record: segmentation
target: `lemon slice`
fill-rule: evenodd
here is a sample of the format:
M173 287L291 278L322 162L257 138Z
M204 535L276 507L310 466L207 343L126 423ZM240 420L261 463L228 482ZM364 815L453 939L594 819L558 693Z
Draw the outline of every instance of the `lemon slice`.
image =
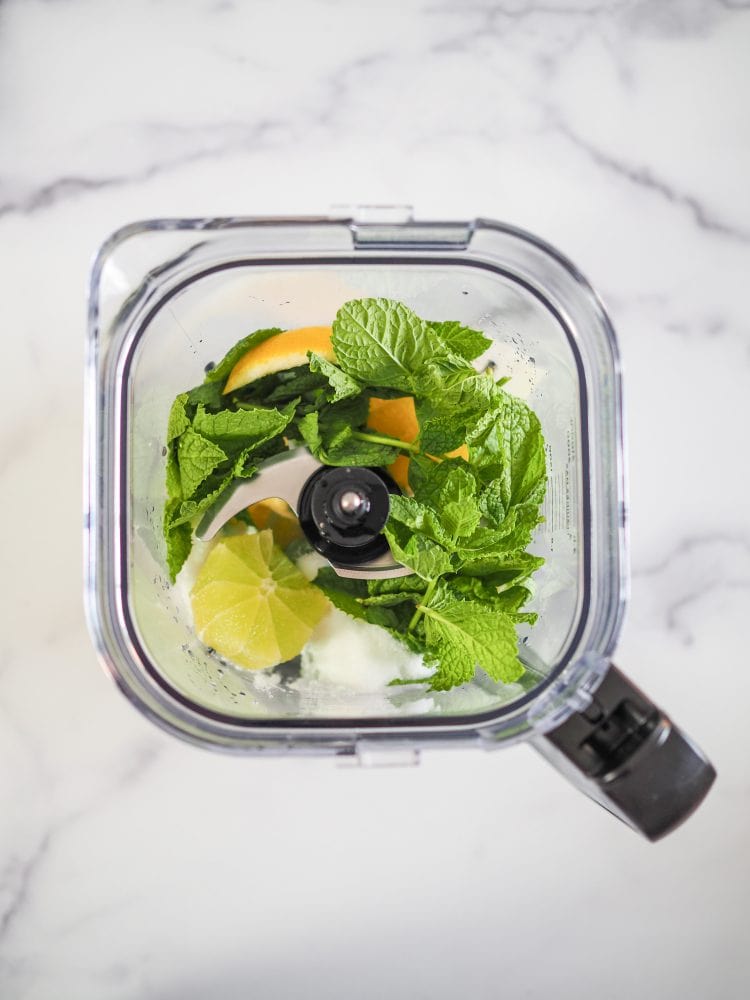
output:
M274 335L256 346L249 349L238 361L230 373L222 392L227 393L257 380L263 376L303 365L308 362L307 351L314 351L322 355L329 361L335 361L331 340L332 331L330 326L313 326L290 330Z
M235 664L250 670L259 670L275 666L292 658L301 652L315 628L331 607L320 590L309 583L297 568L274 543L271 531L265 530L255 534L226 537L214 546L198 574L191 592L192 610L197 633L201 641Z

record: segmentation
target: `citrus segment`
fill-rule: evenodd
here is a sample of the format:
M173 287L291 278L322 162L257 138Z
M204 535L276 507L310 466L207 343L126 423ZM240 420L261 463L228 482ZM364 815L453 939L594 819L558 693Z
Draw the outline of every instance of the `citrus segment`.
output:
M311 326L286 331L275 335L248 350L235 365L229 375L222 392L227 393L250 383L266 375L304 365L308 362L307 351L314 351L322 355L329 361L335 361L331 340L331 326Z
M371 398L369 406L368 425L375 430L392 437L410 442L414 441L418 434L419 429L413 397L408 396L390 399Z
M272 532L274 541L284 550L293 542L303 536L299 521L285 502L275 498L270 498L252 505L248 510L249 516L258 529L268 529Z
M238 666L254 670L275 666L299 654L317 625L331 606L320 590L309 583L298 569L275 544L270 529L255 534L226 537L215 545L201 568L190 594L195 625L201 641Z

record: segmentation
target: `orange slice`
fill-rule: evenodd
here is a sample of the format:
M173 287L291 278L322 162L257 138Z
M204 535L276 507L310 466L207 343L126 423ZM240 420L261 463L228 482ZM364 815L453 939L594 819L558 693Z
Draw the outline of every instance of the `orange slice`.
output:
M302 537L302 530L298 520L289 507L284 501L276 498L270 498L252 505L248 508L248 512L253 522L258 529L270 529L275 543L282 549L286 549L292 542Z
M322 355L329 361L335 361L331 340L331 326L312 326L285 331L278 334L249 349L235 365L229 376L222 392L227 393L246 385L266 375L294 368L307 363L307 351L314 351Z

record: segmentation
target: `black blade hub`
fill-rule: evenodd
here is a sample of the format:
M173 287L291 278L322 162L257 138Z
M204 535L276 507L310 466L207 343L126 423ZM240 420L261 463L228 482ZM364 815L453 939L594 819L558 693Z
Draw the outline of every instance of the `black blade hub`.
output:
M390 494L400 492L396 483L384 470L364 467L325 467L314 473L302 488L298 507L300 524L312 546L325 557L338 564L355 565L372 560L388 551L388 544L382 532L388 517L390 505Z

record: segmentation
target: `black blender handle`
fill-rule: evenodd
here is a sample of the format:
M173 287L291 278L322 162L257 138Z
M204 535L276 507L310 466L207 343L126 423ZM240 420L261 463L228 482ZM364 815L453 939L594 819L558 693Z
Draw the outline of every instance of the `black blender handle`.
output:
M611 665L587 709L576 712L536 743L539 750L587 794L652 842L673 831L698 808L715 780L716 771L700 749L616 667Z

